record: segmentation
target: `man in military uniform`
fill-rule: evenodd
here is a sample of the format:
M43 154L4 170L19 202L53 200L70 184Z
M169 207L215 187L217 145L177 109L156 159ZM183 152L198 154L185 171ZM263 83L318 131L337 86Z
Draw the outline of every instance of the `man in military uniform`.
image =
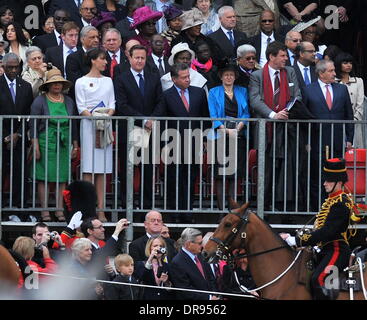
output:
M321 300L330 299L335 299L339 291L328 287L327 275L332 274L337 277L348 264L351 252L348 243L348 228L350 220L357 221L358 219L353 212L354 205L352 199L344 191L344 185L348 178L344 159L334 158L325 161L325 165L323 169L325 190L329 195L325 201L316 217L313 230L304 230L293 237L286 233L282 233L281 236L290 246L317 246L321 249L317 255L316 267L312 276L311 281L314 299ZM340 273L336 273L335 266Z

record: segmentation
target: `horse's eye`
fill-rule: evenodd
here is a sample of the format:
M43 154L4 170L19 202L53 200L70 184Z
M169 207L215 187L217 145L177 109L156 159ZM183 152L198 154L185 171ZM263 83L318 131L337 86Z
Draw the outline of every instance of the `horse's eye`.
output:
M231 226L231 224L227 222L228 223L225 223L224 227L226 228L230 228Z

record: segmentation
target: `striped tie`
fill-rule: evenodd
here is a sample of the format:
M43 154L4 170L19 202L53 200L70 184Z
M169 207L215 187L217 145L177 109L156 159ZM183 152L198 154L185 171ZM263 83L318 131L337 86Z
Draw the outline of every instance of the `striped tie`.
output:
M280 83L278 73L279 75L279 71L277 71L275 72L274 87L273 102L273 106L274 104L276 111L279 107L279 103L280 89Z

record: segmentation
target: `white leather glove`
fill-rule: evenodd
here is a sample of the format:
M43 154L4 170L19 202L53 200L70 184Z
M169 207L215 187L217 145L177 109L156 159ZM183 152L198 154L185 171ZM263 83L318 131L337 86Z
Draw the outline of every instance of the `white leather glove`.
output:
M70 222L67 227L73 230L74 230L80 227L83 221L82 220L82 215L81 211L75 212L71 219Z
M289 246L296 246L296 242L295 237L291 236L290 236L285 240Z

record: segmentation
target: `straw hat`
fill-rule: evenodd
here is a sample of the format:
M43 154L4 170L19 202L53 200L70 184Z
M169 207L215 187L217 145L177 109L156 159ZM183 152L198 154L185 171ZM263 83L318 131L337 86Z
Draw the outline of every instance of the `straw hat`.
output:
M321 16L317 16L317 17L311 20L305 22L301 22L299 23L290 30L291 31L301 32L302 31L306 29L316 23L321 19Z
M50 70L46 73L46 80L39 88L40 91L46 91L48 90L48 86L47 85L51 83L62 83L63 85L63 90L69 89L70 88L72 84L70 81L66 80L63 78L60 70L55 68Z
M160 19L163 15L163 13L159 11L153 11L150 7L146 6L144 6L135 10L133 17L134 22L131 24L130 29L133 29L142 24L150 20L154 20L156 21Z
M183 22L183 25L181 31L185 30L198 25L205 23L205 18L204 18L202 13L199 9L195 8L192 9L187 11L184 11L181 17Z
M183 51L187 51L191 53L191 61L195 58L195 54L193 50L190 49L187 43L186 43L181 42L177 44L172 48L170 58L169 56L168 62L171 67L174 63L174 59L175 55Z

